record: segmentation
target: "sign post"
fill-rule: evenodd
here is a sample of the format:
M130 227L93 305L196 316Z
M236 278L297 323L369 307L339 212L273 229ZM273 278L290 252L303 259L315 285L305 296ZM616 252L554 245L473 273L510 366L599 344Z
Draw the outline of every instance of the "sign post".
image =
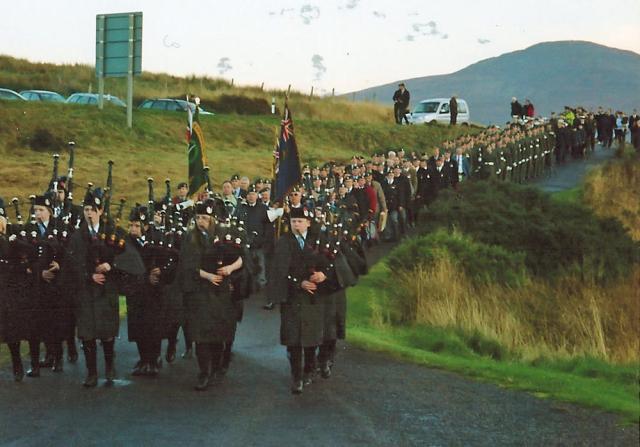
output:
M127 126L132 128L133 90L133 76L141 74L142 24L142 12L132 12L134 13L102 14L96 16L96 76L98 80L98 105L102 110L104 102L104 77L127 77Z

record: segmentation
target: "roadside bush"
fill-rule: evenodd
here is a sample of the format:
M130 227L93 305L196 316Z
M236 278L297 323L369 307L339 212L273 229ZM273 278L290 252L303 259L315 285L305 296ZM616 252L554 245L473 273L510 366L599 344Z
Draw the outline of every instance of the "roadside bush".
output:
M241 115L260 115L269 114L271 105L266 99L239 95L232 95L224 94L212 100L206 101L203 100L203 105L207 111L208 110L218 113L233 113Z
M64 142L61 138L53 134L47 128L38 128L29 136L23 137L22 143L28 145L32 150L45 152L46 151L56 151L64 147Z
M479 284L497 283L512 286L524 284L526 268L524 262L525 254L509 252L500 246L477 242L457 231L451 232L441 229L433 233L418 237L409 239L391 252L388 258L388 264L391 271L395 274L408 271L420 267L428 269L433 267L437 261L447 258L470 279Z
M482 244L499 246L510 252L524 253L526 267L536 276L552 279L567 273L581 276L584 280L591 279L604 282L628 275L632 266L640 261L640 244L633 241L620 222L614 218L598 217L590 210L582 205L551 200L549 195L530 187L525 187L508 183L479 181L462 183L459 193L445 190L425 212L421 232L428 232L441 228L455 228Z

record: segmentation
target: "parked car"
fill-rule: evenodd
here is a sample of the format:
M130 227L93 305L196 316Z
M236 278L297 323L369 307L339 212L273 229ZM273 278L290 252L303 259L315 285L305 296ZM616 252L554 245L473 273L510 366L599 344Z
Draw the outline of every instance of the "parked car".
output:
M9 100L19 100L26 101L26 99L18 93L12 90L3 88L0 88L0 99Z
M67 98L66 103L71 104L98 105L98 94L92 93L74 93ZM111 104L122 107L126 107L126 104L122 100L115 96L111 95L103 95L103 99L105 104Z
M181 111L186 112L188 105L194 113L195 109L195 104L191 102L185 100L164 98L162 99L147 99L140 104L139 109L163 110L174 111ZM203 115L214 115L213 113L206 111L200 105L199 109L199 113Z
M65 99L63 96L56 92L49 91L43 90L24 90L19 93L29 101L34 101L53 102L64 103Z
M419 124L436 122L445 124L449 124L450 120L449 102L451 98L433 98L420 101L415 107L413 111L408 116L409 122L413 124ZM469 107L464 99L457 99L458 109L457 124L470 124L470 118Z

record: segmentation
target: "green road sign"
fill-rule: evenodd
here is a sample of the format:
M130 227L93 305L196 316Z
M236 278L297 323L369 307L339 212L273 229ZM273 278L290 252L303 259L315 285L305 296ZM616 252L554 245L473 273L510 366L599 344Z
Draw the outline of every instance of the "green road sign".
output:
M133 13L101 14L96 16L96 77L124 77L130 74L141 74L142 33L142 11Z
M127 77L127 126L132 128L133 92L133 76L141 73L142 27L142 12L132 12L134 13L102 14L96 16L96 75L98 79L99 97L98 103L101 110L103 107L104 77Z

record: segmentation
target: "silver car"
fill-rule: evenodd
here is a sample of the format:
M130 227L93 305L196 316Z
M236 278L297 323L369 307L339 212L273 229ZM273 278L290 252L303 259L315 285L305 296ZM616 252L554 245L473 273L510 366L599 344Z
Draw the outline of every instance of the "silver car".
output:
M65 97L56 92L49 91L43 90L25 90L20 92L20 94L29 101L35 101L52 102L65 103Z
M97 105L98 105L98 94L92 93L74 93L67 98L66 103L69 104ZM103 95L103 99L105 104L111 104L122 107L126 107L126 104L122 100L115 96L111 95Z
M0 88L0 99L7 100L17 100L26 101L26 99L18 93L12 90L3 88Z

